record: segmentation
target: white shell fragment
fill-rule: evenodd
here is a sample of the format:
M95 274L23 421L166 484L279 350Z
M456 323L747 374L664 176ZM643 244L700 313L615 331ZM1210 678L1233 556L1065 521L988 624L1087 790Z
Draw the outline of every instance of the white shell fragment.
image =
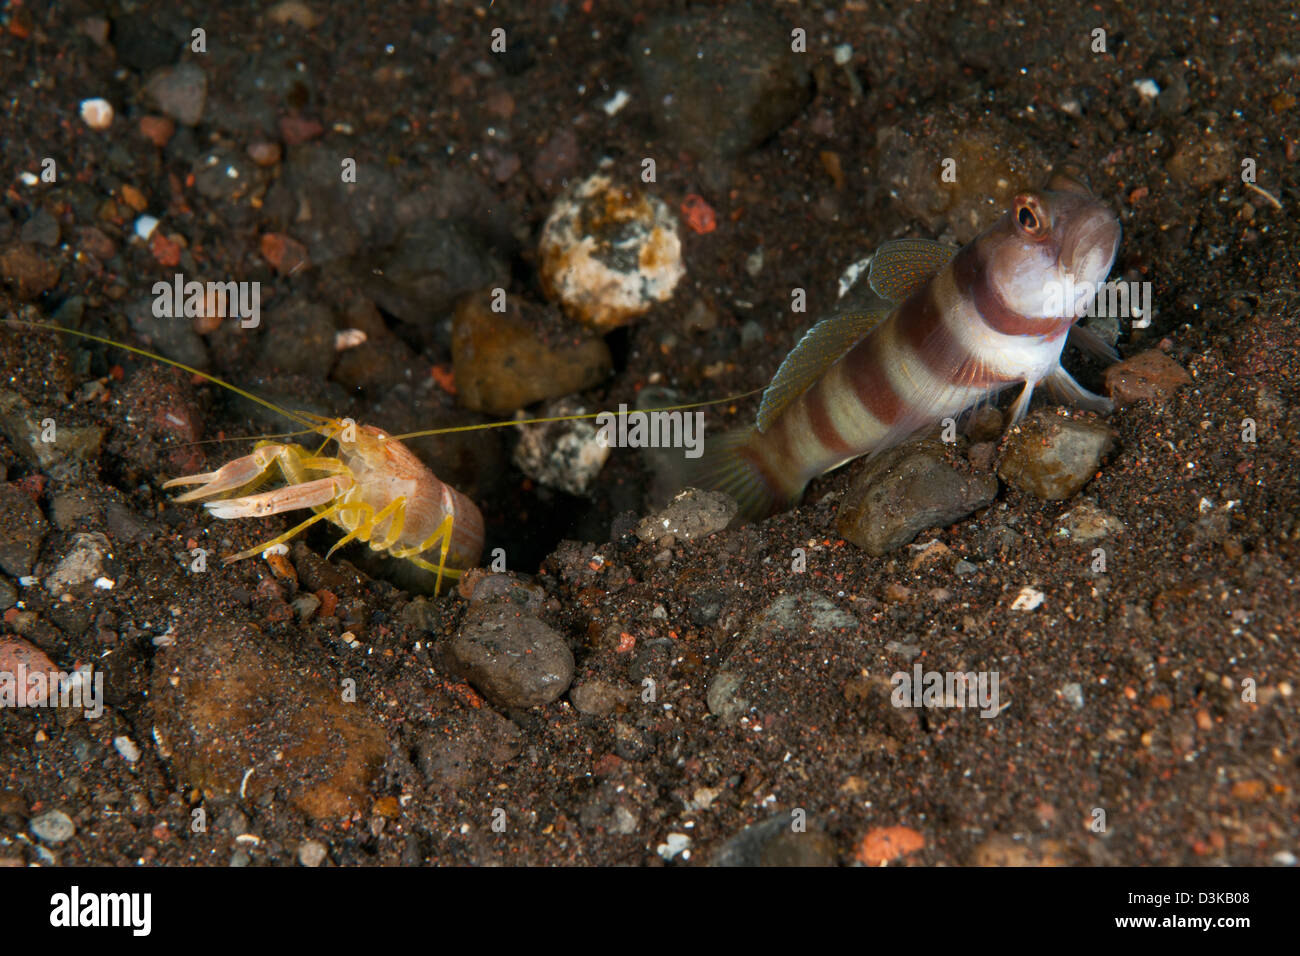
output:
M540 246L542 283L548 297L558 300L570 316L600 332L627 324L659 302L667 301L685 272L681 257L681 243L676 219L665 203L636 189L615 186L608 175L596 174L572 187L557 199L542 232Z
M114 117L114 110L112 106L107 100L100 98L83 100L80 104L80 117L91 128L97 130L105 130L112 124Z
M1044 593L1030 586L1024 586L1020 591L1011 606L1011 610L1032 611L1039 607L1045 599Z

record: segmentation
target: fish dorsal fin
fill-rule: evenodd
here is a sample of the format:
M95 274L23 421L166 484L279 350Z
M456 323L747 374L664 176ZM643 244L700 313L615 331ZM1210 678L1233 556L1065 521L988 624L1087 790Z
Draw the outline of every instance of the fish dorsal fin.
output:
M868 279L871 288L878 295L895 304L903 302L918 290L953 258L958 249L943 243L921 239L901 239L884 243L872 258Z
M821 320L806 333L784 360L763 395L756 422L759 432L765 432L778 415L833 364L886 317L891 310L889 304L882 303L860 310L834 314Z

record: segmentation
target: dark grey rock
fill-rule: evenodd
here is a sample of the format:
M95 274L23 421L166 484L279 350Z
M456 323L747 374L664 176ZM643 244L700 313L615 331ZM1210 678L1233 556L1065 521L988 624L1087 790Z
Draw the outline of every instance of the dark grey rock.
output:
M20 241L48 247L52 247L58 244L60 236L60 228L56 219L46 209L38 209L22 227L20 234Z
M202 68L195 63L186 61L175 66L162 67L151 76L145 87L145 94L164 114L187 126L197 125L202 118L207 92L207 78Z
M1046 500L1063 500L1079 492L1095 474L1105 456L1114 447L1115 435L1108 427L1096 422L1066 418L1054 412L1038 411L1009 437L999 465L999 475L1012 486Z
M574 675L574 657L563 637L541 621L509 604L495 602L474 607L448 649L453 665L490 701L502 707L528 707L552 703L566 691Z
M738 512L738 505L731 497L719 492L688 488L676 496L668 506L656 514L643 519L636 527L635 534L644 542L658 542L669 537L679 540L689 541L705 537L717 531L725 529Z
M880 555L908 543L922 530L948 525L991 503L997 494L997 479L991 474L962 472L950 462L942 444L930 440L905 444L884 453L862 465L842 503L837 520L838 534L874 555Z
M180 44L165 30L156 24L153 13L147 9L115 17L112 22L111 40L119 62L130 68L143 73L168 65L176 60L180 52Z
M783 866L804 867L837 865L837 855L834 842L813 821L804 821L802 833L794 828L795 817L791 814L780 814L764 821L746 827L728 840L715 854L710 865L722 867Z
M812 81L803 55L791 51L790 31L778 21L735 7L656 19L630 39L629 48L656 122L670 139L703 156L735 157L749 151L779 131L800 112L812 96Z
M29 575L49 527L40 507L25 493L12 484L0 485L0 568L15 578Z

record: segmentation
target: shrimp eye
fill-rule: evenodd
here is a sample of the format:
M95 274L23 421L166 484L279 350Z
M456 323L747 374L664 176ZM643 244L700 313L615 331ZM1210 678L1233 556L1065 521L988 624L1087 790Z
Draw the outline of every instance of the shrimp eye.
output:
M1031 194L1017 197L1015 205L1015 216L1017 224L1020 230L1031 239L1038 240L1046 238L1050 230L1048 219L1039 199Z

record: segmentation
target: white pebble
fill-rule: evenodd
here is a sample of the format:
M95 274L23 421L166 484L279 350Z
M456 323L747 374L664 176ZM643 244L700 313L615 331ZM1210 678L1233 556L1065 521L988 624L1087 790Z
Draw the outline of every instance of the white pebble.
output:
M687 854L683 859L689 859L688 852L692 844L692 840L688 835L681 833L669 833L666 838L666 842L658 845L655 852L666 860L673 860L677 855Z
M1012 610L1032 611L1041 605L1045 599L1044 593L1032 587L1025 586L1020 591L1011 606Z
M851 44L845 43L833 47L833 57L834 61L837 66L845 66L852 60L853 54L853 48Z
M80 105L80 115L83 121L91 128L97 130L105 130L111 125L114 118L114 111L112 105L106 100L99 97L82 101Z
M1151 78L1145 78L1141 80L1134 81L1132 85L1143 99L1147 101L1154 100L1161 92L1160 87Z
M113 738L114 747L125 760L130 763L136 762L139 758L141 753L139 748L130 737L124 735Z
M134 225L134 231L137 236L143 240L147 241L159 225L159 221L156 217L149 215L142 215L136 221Z
M630 95L625 91L620 89L607 101L600 106L606 114L611 117L617 114L630 100Z
M336 331L335 338L335 350L340 352L357 347L367 341L367 335L363 330L352 328Z

